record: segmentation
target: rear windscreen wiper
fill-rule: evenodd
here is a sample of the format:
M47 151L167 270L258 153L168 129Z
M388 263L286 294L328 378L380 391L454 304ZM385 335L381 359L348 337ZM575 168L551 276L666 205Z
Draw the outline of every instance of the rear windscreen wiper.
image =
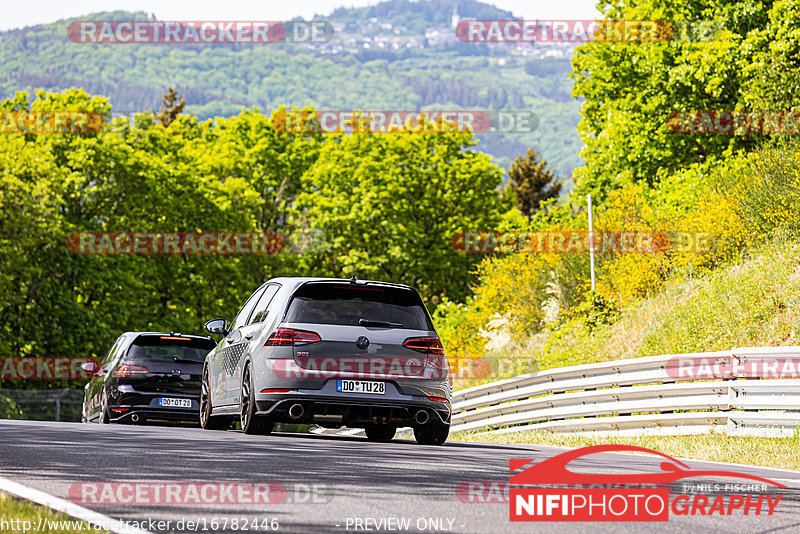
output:
M175 363L204 363L204 361L193 360L189 359L184 359L176 357L173 358L173 359Z
M402 328L403 326L402 324L385 321L381 321L369 320L362 318L359 321L359 325L364 326L384 327L395 328Z

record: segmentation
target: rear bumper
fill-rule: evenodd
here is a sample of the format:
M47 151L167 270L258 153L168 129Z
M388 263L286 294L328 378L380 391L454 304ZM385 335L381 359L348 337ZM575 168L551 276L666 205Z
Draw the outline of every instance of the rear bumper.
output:
M256 393L256 406L258 415L267 416L277 422L302 423L313 423L331 427L346 426L356 427L374 424L388 424L400 426L410 426L415 424L415 415L420 411L424 411L429 419L446 424L450 424L451 410L450 402L433 401L424 395L410 395L404 393L395 385L388 382L385 395L342 393L336 392L336 380L331 380L321 390L311 390L297 389L281 393ZM295 408L291 415L290 408L298 404L302 409ZM303 415L297 416L301 410Z
M197 395L144 392L121 388L116 398L109 399L109 420L113 422L171 421L178 421L190 423L198 423L200 410L199 399L199 391ZM192 404L188 407L161 406L159 400L163 398L187 400Z
M172 408L166 409L154 409L147 407L128 407L129 409L124 412L115 412L112 407L109 412L111 422L128 423L139 423L149 421L154 421L177 422L199 424L199 409L195 411L176 409ZM118 408L127 408L123 406Z

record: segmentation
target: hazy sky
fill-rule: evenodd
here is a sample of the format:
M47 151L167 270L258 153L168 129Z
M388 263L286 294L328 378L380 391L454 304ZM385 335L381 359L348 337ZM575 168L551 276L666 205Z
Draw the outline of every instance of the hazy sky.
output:
M0 21L0 30L15 28L50 22L65 18L78 17L92 12L119 10L142 11L154 13L159 20L287 20L299 15L307 18L315 14L327 14L337 7L363 6L379 3L379 0L297 0L287 1L263 0L41 0L30 3L19 1L6 1ZM596 17L595 0L483 0L528 19L592 19Z

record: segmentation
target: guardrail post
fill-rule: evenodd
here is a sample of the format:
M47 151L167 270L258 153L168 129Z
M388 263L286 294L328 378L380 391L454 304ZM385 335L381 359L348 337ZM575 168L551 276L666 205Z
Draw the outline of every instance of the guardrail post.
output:
M726 409L726 434L730 434L731 430L735 429L735 425L731 417L731 408L735 405L735 401L737 394L736 389L732 387L730 378L726 378L728 393L728 399Z
M726 384L728 393L727 397L728 397L726 409L725 428L725 433L729 435L735 427L735 424L731 418L731 411L734 405L737 394L737 390L732 386L732 382L735 378L732 373L734 358L733 354L725 355L726 365L727 369L731 369L731 372L722 377Z
M55 400L56 409L55 410L55 421L60 422L61 401L62 397L68 393L70 389L66 388L56 395Z

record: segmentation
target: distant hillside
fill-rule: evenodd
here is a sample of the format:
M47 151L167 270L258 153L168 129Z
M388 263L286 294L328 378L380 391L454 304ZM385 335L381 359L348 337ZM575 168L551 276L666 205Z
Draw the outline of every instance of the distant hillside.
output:
M431 26L450 24L454 13L463 18L488 19L503 19L516 18L512 12L499 9L491 5L473 0L395 0L361 8L338 8L325 18L332 21L342 22L354 25L373 18L390 22L396 26L402 26L414 31L422 31Z
M175 86L187 100L187 110L203 118L236 114L243 107L256 107L267 113L280 105L293 106L315 105L318 109L340 110L367 109L393 110L448 109L531 110L541 117L540 127L530 134L485 135L476 149L496 156L498 164L506 168L512 159L532 145L564 176L582 164L577 154L582 146L576 131L580 104L571 98L571 81L567 78L572 50L552 46L482 45L458 42L452 28L452 17L512 18L513 14L473 0L445 0L394 0L365 8L338 9L325 18L337 28L334 38L325 44L217 45L186 44L174 45L103 45L74 43L67 39L67 28L75 19L0 33L0 98L12 97L16 91L41 88L52 92L75 86L108 97L117 112L157 109L168 86ZM79 20L124 20L149 18L146 14L117 11L89 14Z

